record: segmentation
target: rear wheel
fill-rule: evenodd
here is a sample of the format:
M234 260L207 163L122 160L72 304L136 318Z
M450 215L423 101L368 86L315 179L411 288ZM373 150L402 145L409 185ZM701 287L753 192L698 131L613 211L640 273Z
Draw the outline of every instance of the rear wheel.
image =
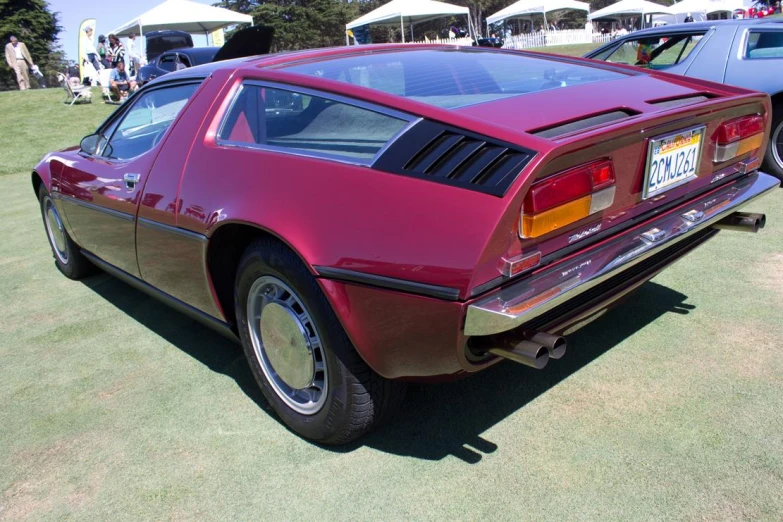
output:
M67 233L60 215L51 197L45 187L41 185L39 192L39 201L46 234L55 259L55 263L58 269L67 277L75 280L83 278L93 272L95 267L84 257L79 248Z
M371 370L356 352L316 281L295 254L283 244L269 239L258 239L247 248L238 267L235 291L235 309L239 331L245 353L262 392L277 414L288 427L305 438L324 444L342 444L361 436L393 413L401 403L404 393L404 384L384 379Z
M765 168L768 173L775 176L779 179L783 180L783 104L779 104L774 107L773 114L772 126L768 148L765 155Z

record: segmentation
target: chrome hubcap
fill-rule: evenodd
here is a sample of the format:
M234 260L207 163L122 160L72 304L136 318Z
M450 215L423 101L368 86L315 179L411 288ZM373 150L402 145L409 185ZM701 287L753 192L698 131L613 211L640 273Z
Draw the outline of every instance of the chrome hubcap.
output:
M46 197L44 204L44 217L47 234L56 256L63 264L67 264L68 260L67 244L64 227L51 198Z
M773 131L771 139L771 143L773 155L776 162L779 167L783 169L783 122L781 122Z
M273 276L264 276L254 282L248 295L247 306L250 333L255 355L265 376L277 395L290 407L299 413L309 415L317 413L325 402L327 391L327 371L320 338L310 315L300 300L286 284Z

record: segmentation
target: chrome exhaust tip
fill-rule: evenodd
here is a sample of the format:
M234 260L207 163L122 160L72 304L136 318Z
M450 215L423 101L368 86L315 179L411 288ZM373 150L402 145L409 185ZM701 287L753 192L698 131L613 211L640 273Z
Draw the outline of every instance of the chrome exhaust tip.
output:
M549 360L549 351L545 346L529 341L521 341L517 343L509 346L495 347L489 349L488 352L496 356L505 358L524 365L537 369L543 369L547 364Z
M477 355L481 353L495 355L537 369L543 369L550 359L560 359L566 352L566 340L562 337L542 332L530 332L510 331L506 333L483 337L474 337L469 340L469 349Z
M556 360L562 358L565 354L567 345L566 340L564 337L551 334L544 332L536 332L529 337L530 341L543 345L548 349L549 357Z
M758 213L734 212L714 224L713 228L725 230L756 233L765 227L766 221L766 214Z

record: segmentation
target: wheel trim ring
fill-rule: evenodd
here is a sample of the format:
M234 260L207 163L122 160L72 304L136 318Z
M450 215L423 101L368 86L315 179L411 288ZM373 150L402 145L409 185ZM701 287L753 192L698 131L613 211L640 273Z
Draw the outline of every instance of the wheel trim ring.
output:
M773 131L773 133L770 139L770 144L772 148L773 156L779 168L783 170L783 151L780 149L783 149L783 120L778 125Z
M247 303L247 315L250 337L255 357L267 381L277 396L289 407L298 413L305 415L312 415L318 413L325 403L328 392L328 376L324 352L319 335L309 312L298 297L285 283L273 276L262 276L254 282L248 294ZM303 331L308 333L307 346L311 351L313 359L313 378L308 387L299 389L291 387L276 371L266 351L261 330L261 320L264 308L273 303L292 312L298 319Z
M67 241L66 241L64 228L59 215L50 197L46 197L44 207L44 218L47 235L54 253L61 263L66 264L68 263ZM54 227L52 222L54 220Z

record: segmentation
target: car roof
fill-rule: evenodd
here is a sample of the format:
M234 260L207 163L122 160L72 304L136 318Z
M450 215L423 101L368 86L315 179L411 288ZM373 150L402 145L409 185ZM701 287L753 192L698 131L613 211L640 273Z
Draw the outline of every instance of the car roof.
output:
M662 35L673 34L696 31L706 31L714 27L729 26L751 25L756 26L776 26L781 27L782 19L779 21L760 19L739 19L735 20L712 20L697 22L675 24L646 29L634 32L622 37L624 39L650 35Z

